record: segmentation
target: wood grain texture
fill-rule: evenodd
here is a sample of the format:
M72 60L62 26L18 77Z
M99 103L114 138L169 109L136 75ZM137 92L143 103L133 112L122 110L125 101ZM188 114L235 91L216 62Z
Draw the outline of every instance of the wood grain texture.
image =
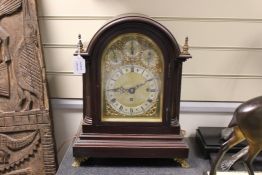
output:
M27 175L31 174L48 175L54 175L56 171L56 166L55 147L51 117L49 111L49 107L45 71L45 66L42 53L42 45L41 45L35 0L4 0L0 2L0 41L0 103L0 174L15 175Z
M90 134L82 134L79 138L74 145L73 150L73 155L76 156L83 155L81 156L98 157L107 157L105 158L114 157L145 158L173 158L175 157L180 158L184 158L188 156L188 148L181 139L181 137L174 135L169 135L171 136L157 134L155 135L150 135L138 134L134 135L112 134L101 134L103 135L97 134L96 138L92 133Z

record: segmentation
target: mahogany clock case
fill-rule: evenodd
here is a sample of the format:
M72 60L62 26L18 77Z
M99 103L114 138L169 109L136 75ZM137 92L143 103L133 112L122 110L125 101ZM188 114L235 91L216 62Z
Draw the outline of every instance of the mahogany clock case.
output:
M83 98L84 102L82 130L75 142L73 149L73 153L75 157L83 156L92 157L172 157L181 157L186 158L188 154L188 146L184 143L180 128L179 119L182 67L182 63L192 56L188 55L182 55L179 46L172 34L163 26L159 23L150 18L140 15L126 15L114 19L102 27L95 35L91 41L86 51L80 54L86 61L86 68L87 72L83 75ZM162 122L110 122L101 120L101 59L103 51L109 42L114 38L124 33L137 33L142 34L152 39L162 51L164 60L164 85L162 113Z

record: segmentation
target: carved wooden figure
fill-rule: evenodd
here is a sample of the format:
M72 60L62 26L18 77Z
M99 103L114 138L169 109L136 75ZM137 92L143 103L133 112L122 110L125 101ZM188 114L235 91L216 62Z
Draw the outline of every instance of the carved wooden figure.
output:
M222 145L221 149L217 158L211 168L210 175L216 175L216 170L220 163L225 153L231 148L242 141L247 140L248 146L247 156L244 162L248 171L249 175L255 175L252 167L252 163L254 159L257 155L262 149L262 96L255 98L250 100L244 103L237 108L235 112L232 120L228 127L233 127L234 130L229 140ZM239 153L239 157L241 157L246 153L244 149Z
M30 175L37 174L41 175L50 174L55 174L56 170L56 163L54 147L54 140L52 132L51 118L49 112L49 106L46 86L45 67L43 60L37 17L36 5L35 0L0 0L0 174L9 175Z

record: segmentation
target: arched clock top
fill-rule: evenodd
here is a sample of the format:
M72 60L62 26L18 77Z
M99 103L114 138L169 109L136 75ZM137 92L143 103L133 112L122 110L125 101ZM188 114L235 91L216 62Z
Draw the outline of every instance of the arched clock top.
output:
M132 28L137 31L142 30L140 31L146 30L145 34L148 32L154 35L158 35L159 40L160 40L164 41L166 45L170 48L169 50L173 56L170 56L174 59L181 60L185 61L186 59L191 58L190 54L183 54L183 50L181 51L180 47L175 38L169 30L164 26L155 20L151 18L144 15L138 14L125 14L117 17L111 20L104 25L98 30L89 43L88 46L81 54L84 58L88 59L92 59L92 57L95 51L95 49L100 43L101 39L103 40L104 37L115 33L111 31L115 31L120 28L127 29L124 27L129 27L131 32L132 32Z

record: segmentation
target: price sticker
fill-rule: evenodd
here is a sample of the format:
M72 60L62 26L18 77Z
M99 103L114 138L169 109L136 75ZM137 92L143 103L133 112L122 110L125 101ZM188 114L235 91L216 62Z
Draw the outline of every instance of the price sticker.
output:
M74 74L80 75L78 74L84 74L86 71L85 63L85 59L80 55L76 55L78 56L74 56L73 60Z

